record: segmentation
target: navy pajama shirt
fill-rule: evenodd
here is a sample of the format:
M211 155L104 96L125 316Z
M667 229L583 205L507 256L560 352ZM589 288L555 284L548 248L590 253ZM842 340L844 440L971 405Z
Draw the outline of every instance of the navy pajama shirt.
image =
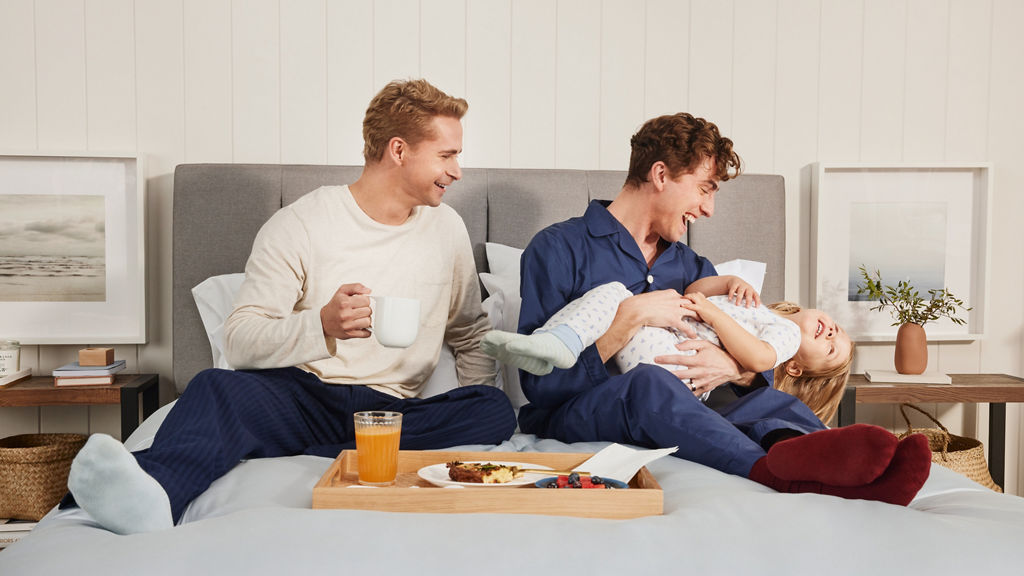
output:
M594 344L582 351L577 365L541 377L520 371L521 387L530 403L520 409L519 424L522 431L569 442L603 440L652 447L679 446L675 456L706 465L728 473L746 477L754 463L766 454L760 441L770 432L786 429L804 433L825 429L821 422L807 406L790 395L767 386L752 391L722 408L712 409L704 404L666 368L644 364L625 374L614 373L602 362ZM521 304L519 333L530 334L569 302L599 285L614 281L622 282L633 294L673 288L681 293L696 279L717 274L712 264L682 243L674 243L659 256L650 269L631 234L606 210L607 202L593 201L584 215L550 226L533 238L521 260Z

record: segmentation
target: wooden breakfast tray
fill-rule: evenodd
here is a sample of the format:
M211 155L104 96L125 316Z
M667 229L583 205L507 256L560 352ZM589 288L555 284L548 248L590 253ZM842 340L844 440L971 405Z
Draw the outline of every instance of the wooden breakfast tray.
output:
M663 490L645 466L629 482L630 488L622 490L562 489L539 489L532 485L508 487L446 488L437 487L419 477L417 473L421 467L453 461L512 461L544 465L560 470L573 469L594 455L587 453L464 452L460 451L399 451L396 485L382 488L358 487L357 454L355 450L345 450L336 459L314 487L312 505L313 509L356 509L401 512L444 513L515 513L623 519L663 514Z

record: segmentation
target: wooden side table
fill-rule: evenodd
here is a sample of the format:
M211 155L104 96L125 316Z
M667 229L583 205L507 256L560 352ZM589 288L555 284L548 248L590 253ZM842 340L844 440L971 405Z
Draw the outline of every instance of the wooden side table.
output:
M856 403L989 403L990 408L989 429L989 466L991 475L996 484L1003 486L1005 471L1005 440L1006 418L1005 402L1024 402L1024 379L1003 374L952 374L952 384L923 384L870 382L862 375L851 375L837 414L839 427L855 423Z
M110 385L56 387L52 377L46 376L35 377L10 384L0 389L0 407L47 406L116 404L120 406L121 416L121 440L125 440L140 425L139 408L141 403L143 418L147 417L157 410L159 402L158 374L119 374L115 374L115 382Z

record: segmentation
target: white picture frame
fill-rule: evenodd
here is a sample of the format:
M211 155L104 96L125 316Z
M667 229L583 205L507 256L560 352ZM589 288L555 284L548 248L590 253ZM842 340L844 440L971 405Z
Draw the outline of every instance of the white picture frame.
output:
M960 315L967 322L961 326L945 318L925 324L928 341L970 341L980 338L984 331L989 263L992 173L991 163L944 163L927 165L815 163L811 171L811 300L814 306L832 315L856 342L893 342L898 329L890 312L869 309L876 303L858 299L855 288L862 282L858 268L863 263L870 272L881 271L884 284L894 285L900 280L909 280L926 299L928 288L946 288L972 309Z
M24 344L137 344L146 342L145 249L145 205L141 159L133 155L60 155L31 152L0 154L0 264L6 268L0 287L0 337L17 340Z

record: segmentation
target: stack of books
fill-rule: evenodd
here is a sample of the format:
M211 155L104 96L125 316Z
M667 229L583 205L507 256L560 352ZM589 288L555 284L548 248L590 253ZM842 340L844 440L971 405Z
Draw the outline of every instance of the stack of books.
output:
M63 366L53 371L54 382L56 386L104 385L113 384L115 373L125 370L126 364L124 360L118 360L109 365L101 366L81 366L79 362L74 362Z

